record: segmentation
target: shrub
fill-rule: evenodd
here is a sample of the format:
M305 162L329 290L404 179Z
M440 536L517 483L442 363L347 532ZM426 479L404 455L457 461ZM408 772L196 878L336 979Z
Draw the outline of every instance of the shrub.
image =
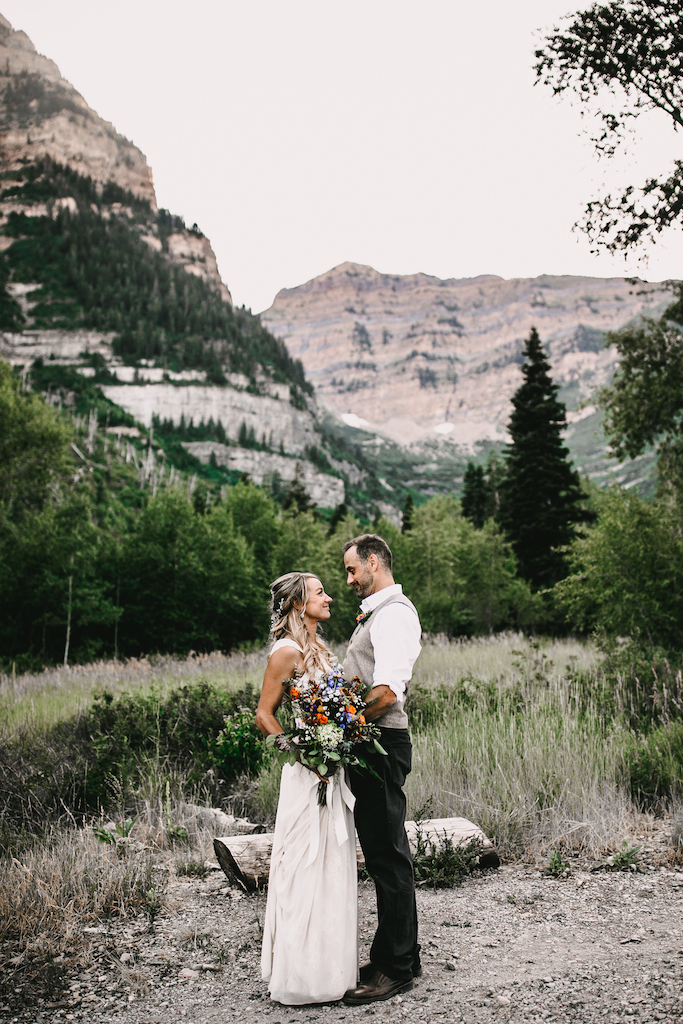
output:
M635 741L635 748L630 755L629 764L631 791L635 799L645 807L654 808L665 803L672 797L683 791L683 720L676 720L653 730Z
M239 771L258 772L266 755L266 747L256 728L254 711L247 707L240 707L236 712L225 717L223 729L207 743L208 754L213 764L226 776L232 776Z
M127 693L116 699L109 693L100 694L77 727L82 759L88 762L81 799L86 808L106 803L112 791L112 780L116 780L118 790L125 789L141 760L148 758L166 759L192 769L196 780L209 768L216 767L224 778L233 777L240 772L257 768L256 735L253 729L249 758L245 761L249 731L243 716L252 716L258 697L255 688L248 683L240 694L217 690L204 681L178 687L163 697L154 691L144 694ZM236 714L242 724L243 738L231 747L226 744L216 746L217 738L225 729L226 718Z
M182 685L163 695L157 691L124 693L116 699L111 693L99 694L86 712L29 739L18 736L0 750L3 760L14 767L4 788L0 837L0 848L14 853L27 846L67 809L67 813L82 813L124 802L133 790L152 776L155 764L166 778L173 769L180 769L186 784L200 784L211 776L212 787L258 769L261 744L251 723L259 694L251 683L238 692L216 689L202 679L195 683ZM214 743L234 715L236 725L229 727L233 745Z
M436 841L426 837L417 822L417 848L413 856L413 862L415 881L418 886L437 889L455 886L479 867L483 847L480 841L474 839L466 845L455 845L450 837L444 835Z
M639 638L650 649L660 646L668 650L683 650L683 537L681 533L681 510L677 502L666 501L646 502L630 491L611 487L600 499L597 524L573 543L570 552L571 575L556 586L556 594L571 626L581 629L601 628L606 635Z

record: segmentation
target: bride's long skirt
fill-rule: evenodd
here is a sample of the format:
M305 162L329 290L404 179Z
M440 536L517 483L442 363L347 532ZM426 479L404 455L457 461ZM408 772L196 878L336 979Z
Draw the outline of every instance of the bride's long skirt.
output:
M357 871L353 809L354 799L343 777L334 776L328 785L326 807L317 803L318 776L297 763L283 766L271 861L262 953L262 977L268 982L272 999L289 1006L339 1000L346 990L355 986L357 979Z

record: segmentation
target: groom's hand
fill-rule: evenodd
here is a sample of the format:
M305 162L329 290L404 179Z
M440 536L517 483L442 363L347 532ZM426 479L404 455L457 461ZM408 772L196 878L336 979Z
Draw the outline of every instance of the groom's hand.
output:
M366 704L363 714L366 720L373 720L382 716L397 700L395 693L389 686L382 684L372 688L365 698Z

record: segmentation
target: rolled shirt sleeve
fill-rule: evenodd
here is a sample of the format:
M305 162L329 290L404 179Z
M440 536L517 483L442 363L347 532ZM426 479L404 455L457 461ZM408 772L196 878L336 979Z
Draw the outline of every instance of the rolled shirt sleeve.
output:
M386 685L391 689L399 700L403 700L407 684L411 678L413 667L421 649L421 628L418 616L407 605L395 602L382 609L372 618L369 626L370 636L374 651L375 665L373 679L373 686Z

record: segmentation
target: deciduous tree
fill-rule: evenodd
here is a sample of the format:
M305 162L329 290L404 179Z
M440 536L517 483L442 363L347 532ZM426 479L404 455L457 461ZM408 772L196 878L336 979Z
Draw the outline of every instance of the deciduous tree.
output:
M536 79L552 87L555 96L570 93L580 101L584 111L596 114L598 129L592 140L600 154L613 156L631 123L639 116L650 111L664 112L676 130L683 127L683 6L676 0L613 0L608 3L593 3L588 9L568 16L563 26L552 31L536 54ZM675 160L671 170L638 186L631 185L618 195L607 194L588 203L581 227L595 244L612 252L625 251L657 238L664 229L681 220L683 213L683 160Z
M47 497L50 483L56 483L69 464L69 444L73 431L43 399L33 394L22 391L20 381L7 363L0 361L0 502L5 503L10 515L14 516L42 507Z
M604 429L617 456L635 458L649 445L657 445L660 484L672 487L677 494L683 494L683 335L680 328L683 323L683 285L678 285L678 299L664 312L660 321L645 318L620 330L607 334L607 341L616 346L621 358L611 384L600 391L599 398L606 411Z
M617 488L611 488L602 495L597 523L584 535L573 542L569 560L572 573L557 586L557 596L573 627L586 630L599 628L608 636L632 637L651 650L659 645L671 651L683 650L683 539L680 507L674 502L644 502L637 494Z

